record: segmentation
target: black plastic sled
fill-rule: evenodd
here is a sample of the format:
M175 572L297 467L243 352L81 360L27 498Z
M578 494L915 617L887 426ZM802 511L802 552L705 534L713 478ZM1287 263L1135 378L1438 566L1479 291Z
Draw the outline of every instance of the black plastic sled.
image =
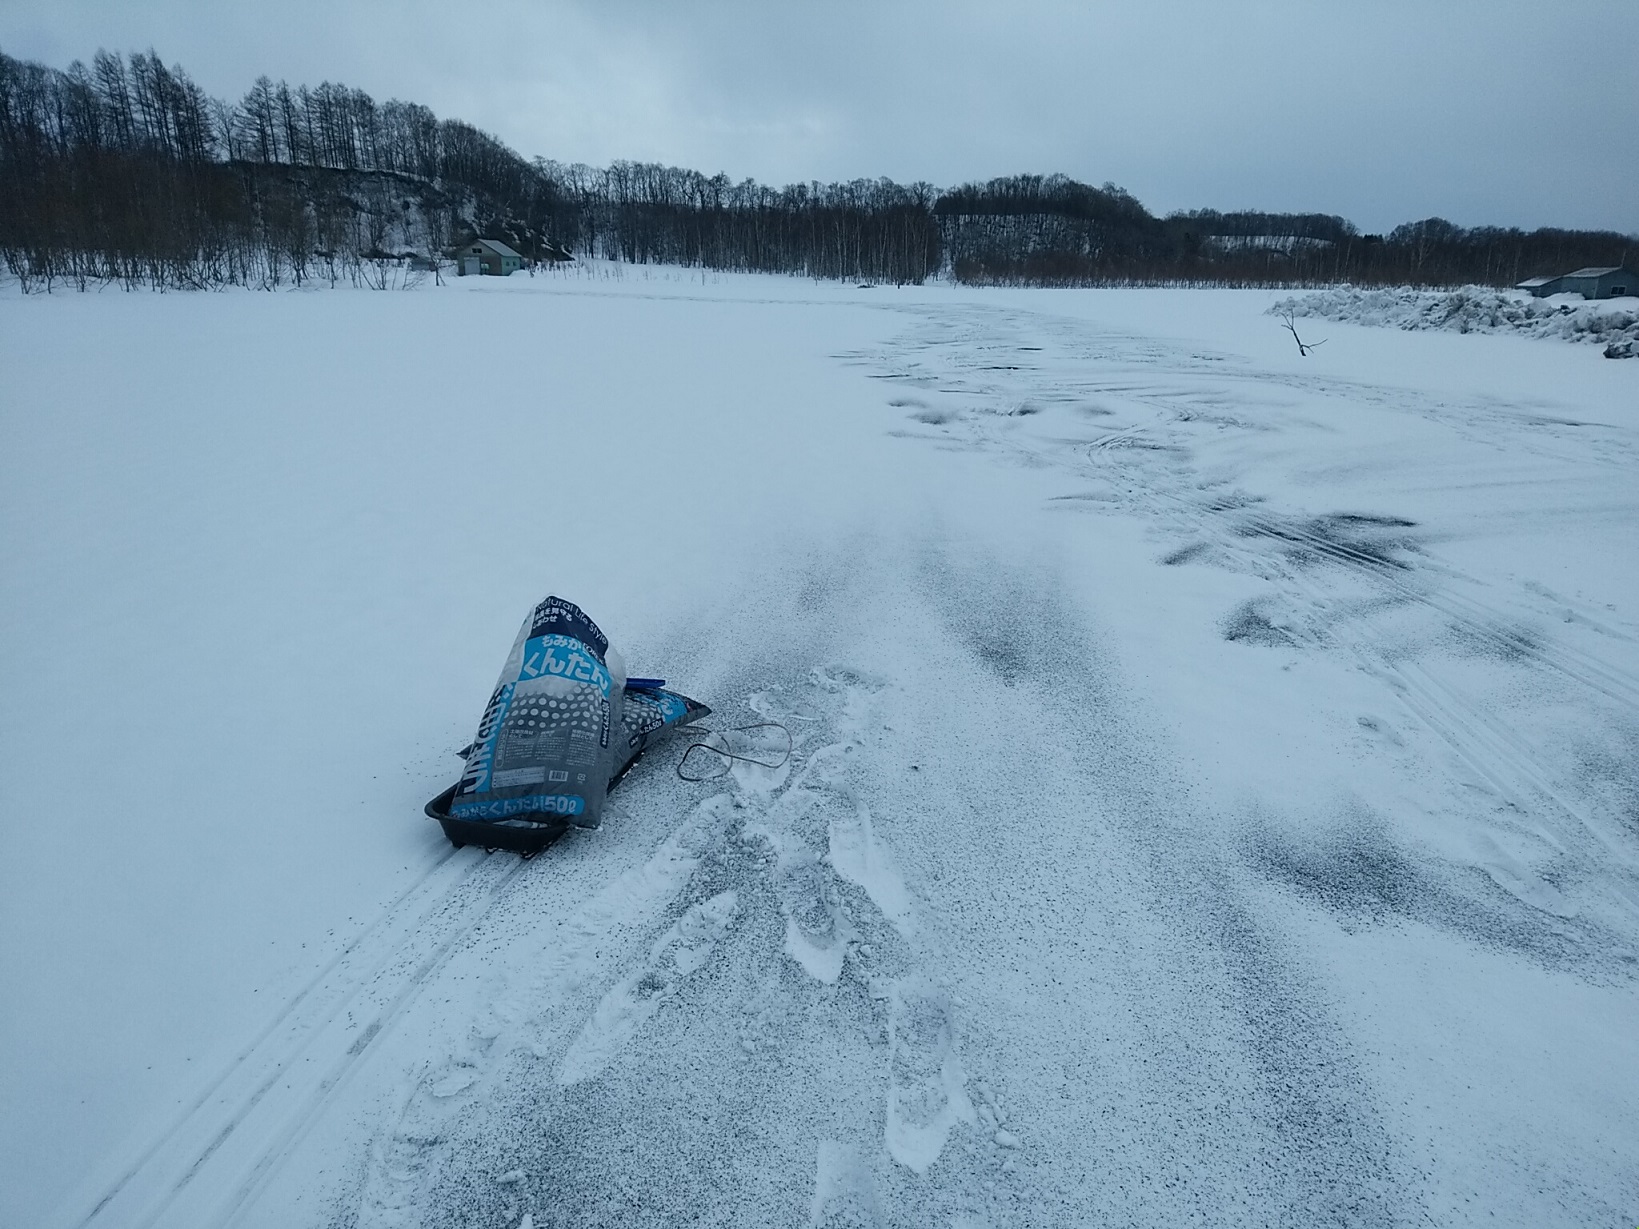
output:
M424 806L425 815L439 822L447 838L458 848L469 844L530 855L540 851L562 836L569 826L567 818L559 818L554 822L539 823L517 820L498 822L459 819L449 815L449 809L458 786L453 784Z

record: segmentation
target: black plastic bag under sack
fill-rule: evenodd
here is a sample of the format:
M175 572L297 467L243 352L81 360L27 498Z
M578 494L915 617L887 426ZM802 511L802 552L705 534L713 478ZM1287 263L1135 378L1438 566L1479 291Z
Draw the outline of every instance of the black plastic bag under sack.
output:
M661 687L659 679L630 683L625 692L622 715L622 732L626 740L609 785L611 790L648 747L678 727L692 723L711 714L711 708L688 697Z

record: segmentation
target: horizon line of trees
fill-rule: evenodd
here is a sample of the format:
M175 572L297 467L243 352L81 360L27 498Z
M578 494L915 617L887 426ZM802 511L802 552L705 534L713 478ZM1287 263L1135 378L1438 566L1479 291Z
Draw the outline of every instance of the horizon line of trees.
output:
M1059 175L1015 175L946 189L881 179L775 187L656 164L617 162L604 169L521 157L498 139L460 120L438 119L428 108L327 82L310 89L260 77L237 104L213 98L151 51L124 56L99 50L89 66L77 61L64 71L0 54L0 261L25 287L106 283L165 287L272 286L322 279L383 286L402 284L408 265L435 269L442 255L476 234L501 238L534 261L579 256L873 282L918 283L941 274L965 283L1021 285L1195 284L1297 286L1328 284L1503 285L1584 265L1639 263L1639 238L1612 232L1460 226L1434 217L1376 236L1332 215L1196 210L1158 217L1114 183L1096 187Z
M1204 210L1181 211L1157 219L1129 194L1111 183L1097 189L1062 176L1020 175L946 192L935 204L952 273L958 281L995 284L1050 285L1191 283L1246 286L1383 285L1513 285L1527 277L1590 265L1639 264L1639 237L1610 232L1546 228L1461 227L1438 217L1406 223L1385 234L1362 234L1349 220L1333 215Z

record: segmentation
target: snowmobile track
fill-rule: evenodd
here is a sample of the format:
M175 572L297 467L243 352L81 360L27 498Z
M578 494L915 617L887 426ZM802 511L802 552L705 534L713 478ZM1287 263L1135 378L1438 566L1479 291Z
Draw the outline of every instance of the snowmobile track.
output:
M1236 512L1240 529L1268 540L1291 542L1335 564L1370 577L1396 595L1441 613L1462 631L1504 655L1537 662L1624 707L1630 713L1639 714L1639 678L1572 645L1544 643L1509 629L1508 615L1448 589L1436 594L1424 591L1393 575L1382 559L1291 524L1282 524L1215 499L1201 500L1158 488L1148 479L1134 489L1140 503L1150 496L1185 510L1196 523L1207 523L1215 513ZM1194 421L1200 414L1195 406L1178 404L1199 396L1199 390L1184 387L1159 389L1148 383L1105 381L1080 387L1080 391L1122 396L1143 405L1158 421L1117 428L1082 446L1079 453L1099 471L1122 470L1122 454L1156 426ZM1021 396L1051 399L1069 387L1061 376L1043 374L1006 389L987 384L958 390L985 400L1018 400ZM985 444L1023 455L1037 463L1064 464L1066 454L1033 446L975 423L968 432ZM995 327L994 318L965 319L967 334L916 347L924 351L964 340L970 348L981 348L986 329ZM1351 383L1346 388L1352 395L1404 402L1405 391ZM1334 395L1338 389L1322 381L1287 376L1279 381L1298 390ZM1442 403L1410 406L1418 415L1452 423L1452 407ZM1466 408L1509 427L1518 427L1519 419L1492 406ZM1063 322L1044 318L1036 323L1063 333L1065 340L1084 344L1087 339L1067 330ZM1586 462L1586 455L1560 456L1532 437L1528 444L1533 450L1562 461ZM1212 369L1210 374L1221 379L1268 381L1270 373L1260 372L1254 377ZM877 354L875 362L905 363L903 355ZM1471 431L1475 424L1464 417L1454 425ZM1452 578L1472 582L1471 578L1447 568Z
M1500 614L1461 596L1443 592L1438 596L1419 591L1387 574L1379 559L1290 526L1278 526L1253 516L1244 522L1251 531L1270 539L1299 541L1307 548L1353 570L1370 574L1402 597L1440 612L1463 630L1508 654L1539 662L1629 708L1639 712L1639 684L1620 671L1568 646L1550 646L1535 642L1522 635L1499 629Z
M1455 634L1501 659L1553 673L1584 693L1611 702L1630 718L1639 714L1639 677L1579 645L1533 634L1513 613L1457 590L1485 587L1479 578L1437 560L1396 555L1319 532L1307 522L1213 492L1192 469L1177 469L1182 453L1173 436L1204 417L1245 428L1233 388L1105 380L1086 385L1047 373L1004 388L940 375L939 364L918 360L915 369L963 386L980 411L964 420L963 435L980 446L1017 457L1030 467L1060 467L1110 483L1115 503L1155 521L1180 513L1192 530L1246 570L1270 580L1316 619L1296 636L1345 655L1386 686L1412 717L1457 756L1475 782L1516 814L1511 824L1586 864L1626 864L1624 835L1603 816L1566 793L1528 738L1425 669L1396 659L1368 636L1353 636L1327 623L1332 604L1293 552L1360 578L1392 600L1436 613ZM1015 432L997 405L1027 398L1050 400L1071 393L1119 398L1137 418L1083 442L1032 440ZM1475 422L1453 417L1452 407L1441 404L1406 404L1399 390L1350 384L1350 394L1400 407L1469 434ZM1618 875L1612 887L1627 910L1639 909L1639 885L1629 873ZM1465 407L1498 427L1518 428L1519 417L1496 405ZM1523 884L1510 889L1524 894L1553 910L1553 893L1543 885ZM1560 456L1533 436L1522 443L1536 453L1570 462L1586 458ZM1583 614L1579 618L1617 641L1632 637ZM1292 387L1333 395L1337 390L1299 379ZM874 355L892 368L908 360L891 350ZM1274 553L1247 549L1253 541L1281 547ZM1238 383L1246 376L1215 370L1214 377ZM954 338L918 346L923 355ZM968 332L980 335L987 326L974 320ZM1229 419L1214 407L1229 406Z
M1269 541L1295 544L1332 563L1369 578L1401 598L1440 613L1456 627L1504 655L1534 662L1552 669L1578 685L1597 692L1633 713L1639 713L1639 679L1572 646L1547 644L1506 629L1509 619L1504 613L1449 591L1434 594L1417 588L1396 577L1381 558L1304 529L1247 513L1244 507L1213 499L1206 502L1150 487L1143 494L1185 511L1198 526L1209 523L1210 514L1240 513L1236 524L1246 533ZM1085 448L1085 458L1101 471L1109 468L1111 449L1142 431L1136 428L1104 437ZM1462 574L1446 568L1447 573L1465 580Z
M1445 744L1487 790L1522 818L1530 816L1546 827L1532 825L1531 833L1553 846L1558 853L1619 866L1625 861L1622 836L1553 785L1552 776L1527 741L1476 703L1413 662L1395 660L1368 641L1341 635L1334 627L1322 624L1295 636L1353 658L1360 668L1385 684L1409 713ZM1325 607L1324 597L1297 566L1286 566L1281 577L1316 612ZM1630 876L1618 876L1613 881L1627 908L1639 911L1639 887ZM1230 556L1246 554L1227 536L1217 545Z

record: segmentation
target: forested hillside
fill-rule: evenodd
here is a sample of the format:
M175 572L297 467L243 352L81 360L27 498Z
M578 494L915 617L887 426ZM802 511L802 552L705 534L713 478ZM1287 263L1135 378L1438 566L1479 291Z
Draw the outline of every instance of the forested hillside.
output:
M949 189L879 180L774 187L658 165L618 162L605 169L524 158L495 138L461 121L437 118L428 108L333 84L296 88L262 77L237 104L209 97L181 70L150 52L125 56L99 51L89 67L77 61L65 71L0 55L0 257L26 288L105 283L185 287L299 284L313 279L399 286L414 269L434 268L451 248L477 233L504 239L533 261L584 257L911 284L942 273L964 282L1039 285L1162 283L1249 285L1510 283L1583 265L1639 262L1639 239L1612 233L1463 227L1435 218L1364 236L1342 217L1200 210L1158 218L1113 183L1096 188L1061 176L1013 176Z
M1561 272L1586 265L1639 262L1639 238L1612 233L1543 228L1532 232L1496 227L1462 228L1437 217L1402 225L1385 235L1361 233L1345 218L1330 215L1196 210L1155 218L1133 197L1111 183L1097 189L1063 177L1022 175L964 186L944 194L935 202L947 267L959 281L1030 285L1078 285L1132 282L1240 285L1447 285L1470 284L1511 285L1534 274Z

